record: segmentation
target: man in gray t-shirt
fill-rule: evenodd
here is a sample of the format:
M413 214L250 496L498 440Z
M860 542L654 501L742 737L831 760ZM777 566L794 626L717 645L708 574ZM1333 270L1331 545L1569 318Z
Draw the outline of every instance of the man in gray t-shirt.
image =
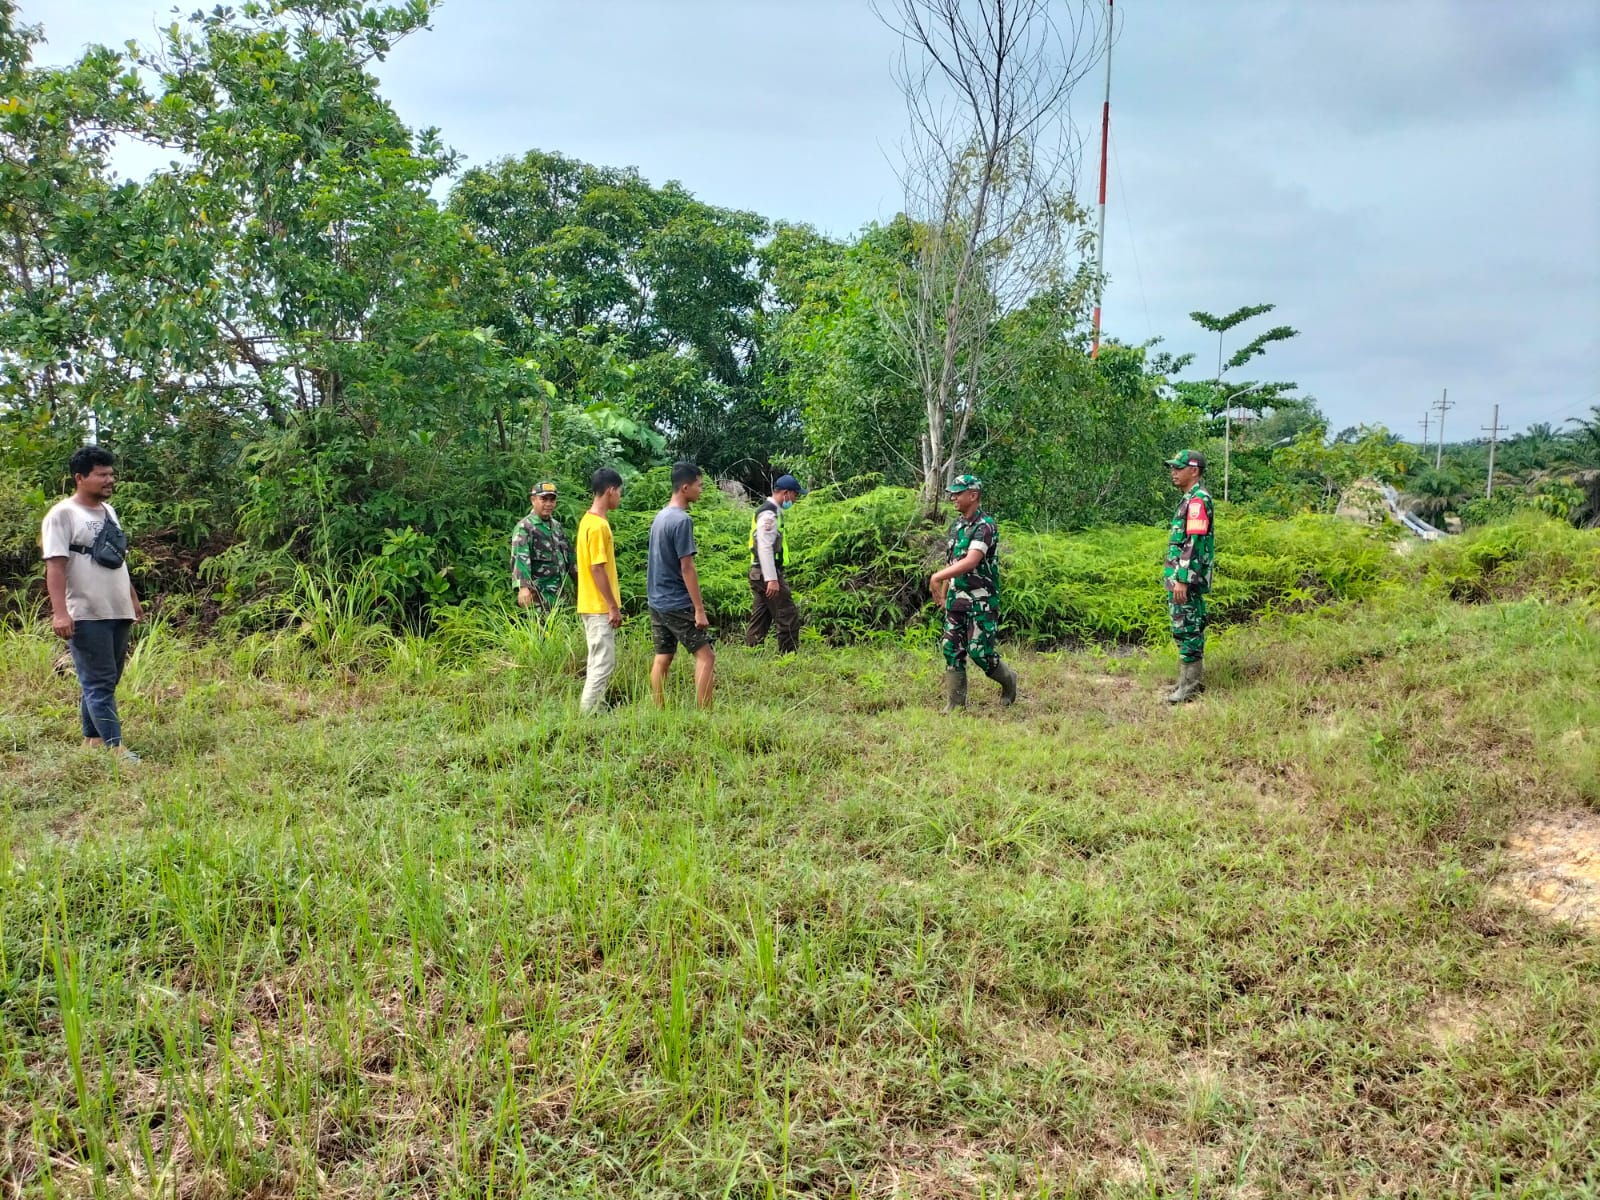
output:
M695 564L696 545L689 505L700 498L704 487L702 471L693 463L681 462L672 467L672 498L655 518L650 529L647 564L647 598L655 653L651 673L651 687L657 707L664 707L664 681L679 645L693 654L697 702L700 708L711 708L714 679L714 651L708 635L709 622L701 594Z
M109 524L113 532L121 528L109 500L115 489L115 458L99 446L83 446L73 453L68 464L75 484L74 494L54 505L44 518L40 532L53 631L68 642L81 689L80 723L85 745L110 747L124 762L135 763L139 757L124 746L115 694L125 662L132 624L145 615L124 561L95 551L96 541Z

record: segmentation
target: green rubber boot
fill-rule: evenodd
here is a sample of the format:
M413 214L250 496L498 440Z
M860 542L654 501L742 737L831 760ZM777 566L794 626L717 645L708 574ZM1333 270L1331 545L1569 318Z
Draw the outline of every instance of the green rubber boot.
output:
M1189 701L1203 691L1204 687L1202 679L1203 661L1180 663L1180 677L1177 685L1167 698L1167 703L1175 705Z
M947 668L945 673L946 693L946 702L941 712L946 715L965 707L967 699L967 675L964 667Z
M1015 671L1008 665L998 660L987 673L988 677L1001 686L1001 702L1003 706L1011 706L1017 698L1017 689L1018 681Z

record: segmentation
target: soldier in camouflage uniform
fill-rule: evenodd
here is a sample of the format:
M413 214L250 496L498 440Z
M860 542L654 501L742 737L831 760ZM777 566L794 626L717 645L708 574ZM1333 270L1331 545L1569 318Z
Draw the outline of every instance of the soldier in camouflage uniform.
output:
M930 576L930 591L945 610L942 650L946 664L946 714L964 707L967 694L966 659L970 659L1002 688L1002 704L1011 705L1017 697L1017 678L1014 671L1001 661L996 642L999 613L998 532L996 521L981 508L981 481L968 473L955 478L948 487L958 514L949 531L946 566Z
M1205 457L1197 451L1183 450L1167 461L1173 484L1184 492L1172 519L1163 575L1169 598L1169 612L1180 659L1180 679L1167 698L1170 704L1186 702L1203 690L1202 675L1206 625L1206 595L1212 586L1214 557L1214 514L1212 497L1200 482L1205 466Z
M575 578L576 562L574 553L559 522L554 515L558 490L552 481L535 484L530 496L531 512L518 523L511 541L512 583L517 590L519 606L526 607L536 603L544 613L551 611L568 589L568 580Z

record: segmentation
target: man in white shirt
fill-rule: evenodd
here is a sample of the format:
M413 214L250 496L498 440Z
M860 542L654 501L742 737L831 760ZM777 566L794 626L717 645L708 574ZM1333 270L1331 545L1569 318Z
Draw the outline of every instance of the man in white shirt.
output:
M115 693L123 670L132 624L145 616L125 563L126 540L109 500L116 486L114 455L99 446L81 446L68 461L76 490L49 510L42 523L41 537L53 631L68 642L81 689L80 718L85 746L107 746L124 762L137 763L139 757L123 745Z

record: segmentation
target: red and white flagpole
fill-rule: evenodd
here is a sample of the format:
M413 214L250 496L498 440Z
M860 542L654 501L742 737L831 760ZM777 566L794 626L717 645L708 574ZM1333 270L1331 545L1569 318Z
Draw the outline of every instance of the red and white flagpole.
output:
M1103 288L1108 145L1109 139L1109 109L1111 78L1111 52L1114 35L1114 0L1107 0L1107 11L1106 83L1102 117L1101 156L1098 199L1098 233L1096 242L1097 254L1095 278L1096 300L1093 312L1093 340L1091 358L1098 358L1101 326L1101 303Z

